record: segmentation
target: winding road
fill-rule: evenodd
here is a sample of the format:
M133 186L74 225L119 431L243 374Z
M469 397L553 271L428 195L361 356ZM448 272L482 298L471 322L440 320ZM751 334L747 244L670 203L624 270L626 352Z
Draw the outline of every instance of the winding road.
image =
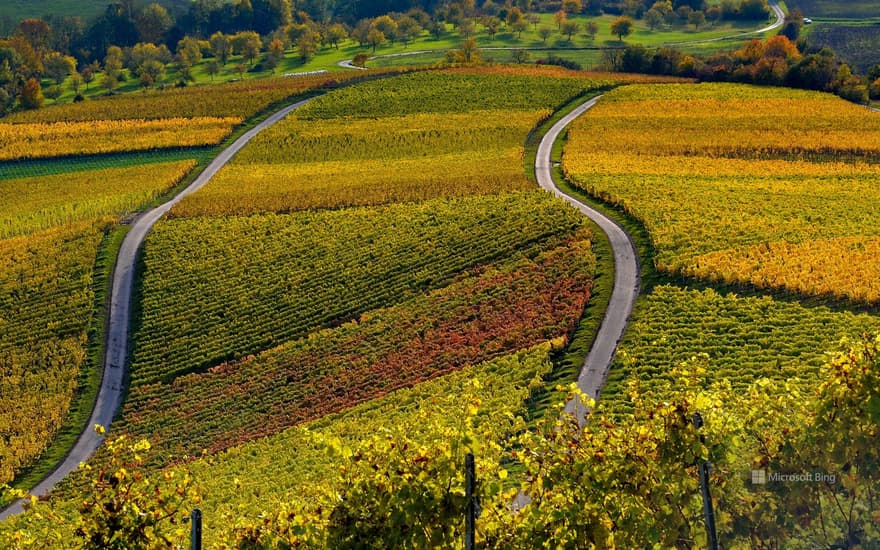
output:
M626 328L640 289L640 269L638 255L631 237L614 221L600 212L561 191L554 182L552 174L552 149L554 143L567 126L597 103L602 96L598 96L580 105L553 125L543 137L538 149L535 166L538 183L544 189L562 198L596 223L606 235L613 249L614 263L614 283L609 303L592 347L581 369L577 383L579 389L591 398L598 398L601 389L605 382L614 354ZM566 404L565 411L576 415L582 426L590 410L578 400L573 400Z
M33 496L47 495L59 481L75 470L95 452L105 438L93 429L95 425L110 426L121 405L128 363L129 343L133 285L138 252L149 232L158 220L185 197L204 186L258 133L281 120L309 100L302 100L277 111L241 136L214 158L193 182L168 201L137 216L132 223L120 249L113 275L106 344L106 351L100 391L88 424L64 460L50 474L30 491ZM598 96L582 104L551 127L540 143L536 159L536 177L541 187L564 199L591 219L606 233L613 249L615 270L613 289L609 304L593 345L579 375L578 387L589 396L597 397L604 382L614 354L625 329L639 291L639 265L636 250L628 234L610 218L559 190L553 182L551 154L553 144L568 124L598 102ZM25 499L13 503L0 513L0 520L23 512ZM588 412L580 403L570 402L565 410L577 414L579 419L584 420Z
M96 424L109 427L121 404L123 394L129 348L129 334L135 266L139 249L150 230L159 219L186 196L203 187L241 149L260 132L286 117L289 113L305 104L309 100L302 100L277 111L241 136L214 158L195 180L178 194L165 203L141 214L134 219L120 249L113 275L109 318L107 326L106 351L100 390L89 422L66 457L52 472L29 492L35 496L46 496L55 485L90 457L103 441L103 437L93 429ZM0 512L0 520L22 512L25 499L13 503Z

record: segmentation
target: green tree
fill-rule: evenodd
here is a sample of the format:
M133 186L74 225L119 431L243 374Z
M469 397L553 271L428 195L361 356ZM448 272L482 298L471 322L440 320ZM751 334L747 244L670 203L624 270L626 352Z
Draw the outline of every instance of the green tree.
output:
M698 30L706 21L705 13L701 10L697 10L692 12L688 16L688 23L694 25L695 30Z
M137 30L140 41L158 44L163 42L166 34L172 25L172 20L166 9L161 5L157 3L151 3L140 10L135 18L135 26Z
M611 25L611 33L618 36L619 40L622 41L625 36L629 36L633 31L634 25L632 18L625 16L620 16L613 21Z
M542 26L537 29L537 34L542 40L542 42L546 44L547 39L553 34L552 28L546 26Z
M226 64L232 52L232 44L229 37L218 31L211 35L209 40L212 52L214 56L222 66Z
M383 15L374 19L372 23L372 28L382 33L385 38L393 43L394 42L394 38L397 34L398 26L397 22L387 15Z
M57 52L51 52L43 61L45 75L54 81L56 85L60 85L65 79L76 71L76 60L70 56L64 56Z
M562 0L562 9L567 13L571 14L575 14L579 13L583 10L583 6L581 0Z
M381 45L385 42L386 38L384 34L379 30L374 28L369 31L367 38L367 43L372 47L372 51L375 53L377 47Z
M580 28L580 24L574 21L567 21L562 24L562 26L560 30L561 34L566 35L568 41L570 42L572 38L572 35L576 33Z
M327 41L338 50L340 42L345 40L349 37L349 33L343 25L338 23L330 26L327 30Z
M300 59L304 63L313 58L317 51L317 42L314 34L309 33L300 37L300 38L297 44L297 49Z
M596 35L599 30L599 25L594 21L587 21L584 26L584 35L590 40L594 40Z

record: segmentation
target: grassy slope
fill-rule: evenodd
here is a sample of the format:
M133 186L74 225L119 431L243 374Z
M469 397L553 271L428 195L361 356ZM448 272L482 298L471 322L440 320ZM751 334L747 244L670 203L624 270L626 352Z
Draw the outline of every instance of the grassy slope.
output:
M616 47L628 44L641 44L654 47L663 44L715 38L754 30L759 24L726 23L715 26L707 25L696 31L692 26L650 31L642 20L636 21L635 32L622 42L610 33L610 25L615 17L607 15L592 17L579 15L570 17L582 25L588 21L598 22L599 32L593 39L578 33L569 41L556 31L544 44L533 25L519 37L505 28L493 38L489 37L482 26L478 25L476 39L480 48L543 48L564 51L564 56L580 63L586 68L595 67L601 60L601 48ZM380 56L416 51L431 50L432 54L407 56L375 61L369 66L404 65L435 63L442 60L445 52L460 45L462 39L450 25L446 34L438 39L423 31L415 41L409 44L387 43L377 48L375 55ZM359 53L373 54L369 47L362 48L354 40L347 40L336 48L329 46L322 48L313 59L304 64L294 50L289 51L274 72L275 75L318 70L343 71L337 64L341 60L350 59ZM206 71L207 61L203 60L193 71L196 84L228 81L240 78L233 68L241 60L234 56L220 72L212 78ZM719 49L739 46L741 39L697 44L682 48L690 52L699 53L713 52ZM511 55L509 51L487 51L483 56L499 62L509 62ZM131 77L118 88L119 92L134 92L141 88L136 78ZM83 94L87 98L103 94L98 77ZM541 22L537 25L555 28L552 14L540 14ZM72 101L73 95L64 82L62 95L56 102L63 103ZM246 72L243 78L250 79L271 76L272 71ZM179 77L170 65L165 79L166 85L172 85ZM547 53L533 52L533 58L543 56ZM53 84L45 79L44 87ZM53 100L47 100L46 105L52 104Z

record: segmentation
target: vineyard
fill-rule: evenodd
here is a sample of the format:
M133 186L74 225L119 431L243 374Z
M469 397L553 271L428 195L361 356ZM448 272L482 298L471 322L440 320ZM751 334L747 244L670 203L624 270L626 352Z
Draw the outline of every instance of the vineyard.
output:
M225 96L200 87L112 98L18 116L1 142L13 159L26 159L23 134L30 128L48 142L40 176L0 179L9 207L0 213L0 485L30 467L64 425L92 359L107 267L101 262L121 236L117 222L174 189L205 161L206 150L282 99L320 88L332 88L257 135L201 189L181 200L148 234L138 257L126 398L99 452L30 511L0 524L0 546L16 549L109 547L108 537L149 547L187 546L190 526L182 521L195 506L204 512L208 548L460 548L464 533L464 453L475 454L481 508L476 537L480 548L708 548L698 474L707 462L723 548L875 547L880 541L877 519L880 358L879 267L880 118L825 93L725 84L688 84L650 77L579 73L555 67L489 66L411 72L344 85L326 75L229 85ZM633 231L642 257L643 289L597 405L578 393L567 371L591 337L590 304L603 304L610 286L608 245L577 210L533 186L523 168L545 120L557 120L559 107L599 91L606 93L570 130L559 166L570 182ZM839 476L840 484L754 486L747 474L756 469L794 474L807 471ZM68 146L112 165L53 173ZM593 410L585 427L561 413L566 399L582 399ZM209 120L217 139L181 144ZM102 130L124 155L96 156ZM58 127L58 139L37 130Z
M163 381L191 372L199 372L224 361L238 359L329 326L350 320L368 311L447 284L461 271L516 254L534 254L565 241L581 226L580 216L542 193L534 193L430 201L418 204L288 215L178 219L158 224L145 245L142 312L134 343L131 376L133 386Z
M7 238L57 226L84 221L107 214L112 214L120 217L135 211L162 193L174 187L195 165L194 160L152 165L148 172L141 166L78 172L48 176L6 180L1 183L5 198L4 210L0 215L0 239Z
M231 133L233 128L242 122L239 118L203 118L188 119L178 118L150 120L112 120L26 124L0 124L0 160L15 160L33 158L103 154L124 151L134 151L212 145L218 144Z
M520 254L467 273L445 288L413 297L396 306L372 311L334 329L314 332L306 338L282 345L261 354L211 368L208 372L177 378L171 383L135 384L124 409L120 430L134 437L151 437L159 448L175 456L194 455L206 448L211 453L350 406L412 384L518 349L571 333L589 295L594 263L587 234L580 232L571 241L547 249L531 259Z
M873 303L879 298L875 276L876 263L868 261L876 236L880 148L880 118L867 116L863 109L826 94L720 84L695 86L665 85L621 88L609 94L572 129L565 156L565 170L575 183L591 193L617 204L644 223L656 251L655 262L657 269L728 283L748 283L764 289L784 289L802 294Z
M77 386L77 379L86 355L87 331L92 315L93 297L92 270L99 245L112 220L105 219L100 222L73 224L0 241L0 346L0 396L0 434L0 483L9 483L20 469L41 454L62 424Z
M294 80L278 79L274 81L116 97L21 113L0 125L0 188L5 200L0 215L0 368L0 484L20 480L18 474L26 474L23 484L34 483L64 456L88 418L100 385L107 284L124 230L118 229L118 218L129 217L179 185L205 158L208 145L219 144L246 118L283 99L338 82L324 77ZM0 494L0 504L6 504L8 496Z
M31 111L21 111L4 118L4 122L16 124L32 123L87 122L98 120L160 119L175 118L221 118L230 117L246 119L281 101L318 89L335 86L346 81L365 77L360 72L304 76L293 78L275 78L216 85L145 91L135 94L127 94L102 98L85 102L53 106ZM368 71L370 75L382 73L375 71Z
M663 379L672 381L670 368L698 357L706 370L712 375L731 382L737 389L744 389L761 376L780 383L797 378L810 380L826 359L826 351L833 349L842 336L880 333L880 320L874 315L832 311L825 307L809 307L766 297L738 297L733 294L723 295L713 290L690 290L668 285L655 288L638 307L602 395L602 404L615 411L629 410L629 383L639 384L646 393Z

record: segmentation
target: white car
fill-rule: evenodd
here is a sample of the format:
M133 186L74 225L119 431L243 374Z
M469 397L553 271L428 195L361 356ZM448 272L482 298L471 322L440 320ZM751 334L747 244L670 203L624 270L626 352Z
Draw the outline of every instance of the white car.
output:
M805 18L807 17L803 18L803 23L806 24L811 24L812 22L813 21L809 18Z

